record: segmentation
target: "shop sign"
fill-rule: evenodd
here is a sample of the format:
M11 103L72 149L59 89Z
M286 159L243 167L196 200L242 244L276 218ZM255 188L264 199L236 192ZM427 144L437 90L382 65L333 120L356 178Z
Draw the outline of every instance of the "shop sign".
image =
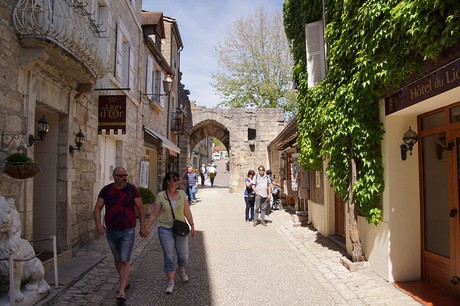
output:
M99 96L98 107L98 134L101 134L104 129L106 134L109 134L112 129L114 134L118 134L118 131L121 130L122 134L126 134L126 95L113 95L109 96Z
M149 166L150 166L148 161L140 161L140 175L139 186L141 187L148 188L149 180Z
M460 85L460 59L457 60L412 83L393 94L385 98L385 115L389 115L410 106L456 87Z

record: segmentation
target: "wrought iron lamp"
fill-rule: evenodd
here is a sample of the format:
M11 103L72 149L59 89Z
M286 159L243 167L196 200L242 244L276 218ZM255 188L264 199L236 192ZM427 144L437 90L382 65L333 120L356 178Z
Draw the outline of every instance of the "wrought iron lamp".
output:
M81 129L80 130L76 135L75 141L76 147L75 147L71 145L69 147L69 152L71 156L74 156L75 153L81 150L82 147L84 143L84 139L85 135L83 133Z
M401 152L401 158L402 160L406 160L407 156L407 151L409 150L411 156L413 147L417 142L419 137L417 133L412 130L410 126L408 130L404 133L402 140L404 141L404 144L401 144L400 148Z
M166 75L168 76L163 80L163 85L164 93L141 93L141 96L148 96L146 97L155 96L166 96L170 93L172 86L173 81L170 75Z
M38 140L43 141L45 137L49 131L49 125L44 115L39 119L37 125L37 131L39 138L35 138L33 135L29 135L28 140L28 145L31 146L33 145L34 141Z
M38 120L37 125L37 131L39 138L35 138L34 135L29 135L27 138L27 145L31 147L34 143L34 141L38 140L43 141L49 130L49 126L48 122L45 117L45 115L43 115L43 117ZM1 136L1 150L5 150L11 144L13 140L19 140L20 136L25 136L27 132L23 131L20 133L5 133L2 129Z

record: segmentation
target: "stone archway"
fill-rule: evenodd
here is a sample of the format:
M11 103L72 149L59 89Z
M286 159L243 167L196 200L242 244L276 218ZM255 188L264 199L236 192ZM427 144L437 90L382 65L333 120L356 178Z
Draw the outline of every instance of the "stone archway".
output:
M205 121L200 122L192 127L188 134L189 136L189 140L190 148L194 148L202 139L209 137L214 137L219 139L225 146L229 150L230 131L226 127L220 123L214 120L208 119L203 120Z
M231 192L238 192L243 190L244 186L244 179L249 169L257 169L258 165L263 165L268 168L268 153L267 148L270 142L283 130L286 125L284 117L283 109L276 108L264 109L229 109L198 107L192 106L191 116L191 120L187 120L187 132L180 140L181 155L180 166L183 170L189 163L189 158L191 150L203 139L207 137L215 137L222 141L229 153L230 173L229 187Z

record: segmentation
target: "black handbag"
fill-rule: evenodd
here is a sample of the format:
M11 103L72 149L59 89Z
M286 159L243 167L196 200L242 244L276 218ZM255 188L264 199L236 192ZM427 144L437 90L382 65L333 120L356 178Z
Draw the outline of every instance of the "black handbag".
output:
M174 220L172 230L174 235L184 237L188 236L189 232L190 234L190 229L189 225L185 222L178 220L175 219L175 217L173 209L167 191L165 191L166 193L167 198L170 205L171 210L172 214Z

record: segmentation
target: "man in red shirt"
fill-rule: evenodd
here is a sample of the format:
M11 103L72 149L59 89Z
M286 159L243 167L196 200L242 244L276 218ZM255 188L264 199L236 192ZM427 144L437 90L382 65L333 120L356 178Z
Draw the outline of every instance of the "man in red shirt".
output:
M123 303L126 299L125 294L131 268L130 265L130 258L134 243L136 222L135 205L139 211L140 221L140 233L141 237L146 237L147 233L145 225L145 213L138 189L133 185L127 182L127 173L125 169L121 167L116 167L113 171L113 176L114 182L103 187L99 194L94 211L94 216L98 233L102 236L105 232L110 248L115 260L115 265L120 277L120 281L117 300ZM104 206L106 210L105 219L104 217L106 229L102 226L101 217L101 212Z

